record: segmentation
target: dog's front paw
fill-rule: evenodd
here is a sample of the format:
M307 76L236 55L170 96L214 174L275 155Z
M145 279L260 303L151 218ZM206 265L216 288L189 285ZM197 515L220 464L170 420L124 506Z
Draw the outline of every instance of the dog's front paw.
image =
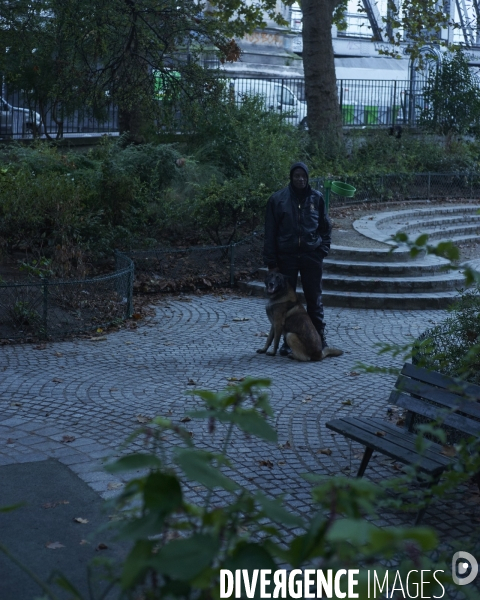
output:
M269 351L265 353L269 356L274 356L276 355L276 351Z
M264 348L260 348L262 349L257 349L256 352L259 353L266 353L266 349Z

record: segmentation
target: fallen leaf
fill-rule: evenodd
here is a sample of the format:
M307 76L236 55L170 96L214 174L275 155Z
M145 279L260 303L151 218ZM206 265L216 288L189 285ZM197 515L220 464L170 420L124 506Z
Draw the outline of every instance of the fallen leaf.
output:
M400 427L403 427L405 424L405 420L404 418L400 418L396 421L396 425Z
M16 441L14 439L10 438L8 438L6 442L6 444L12 444Z
M118 388L111 388L108 390L112 392L113 391L118 391Z
M34 349L39 350L43 350L47 348L46 344L40 344L35 346L34 345Z
M120 482L111 482L107 484L107 489L110 490L116 489L121 487L124 485Z
M89 522L88 520L83 518L78 517L73 519L75 523L86 524Z
M332 454L332 450L329 448L324 448L317 451L318 454L323 454L329 456Z
M278 465L282 465L286 464L286 461L278 461L277 463Z
M98 333L102 333L103 331L103 329L101 328L97 328L96 332Z
M84 539L82 539L79 544L82 545L91 544L90 542Z
M274 466L272 462L269 460L260 460L259 463L260 466L265 466L271 468Z
M63 353L59 352L54 352L54 356L58 357L62 357L63 355Z
M65 504L69 504L69 501L63 500L59 501L57 501L43 504L42 506L44 509L48 509L56 507L56 506Z
M11 402L10 405L11 406L21 407L22 405L22 403L14 401L15 402Z
M151 417L146 416L141 414L140 414L138 415L137 415L136 419L138 422L143 424L151 421Z
M349 406L353 405L353 401L351 399L347 399L344 401L342 401L342 404L345 405L349 405Z
M96 548L96 550L103 550L108 549L108 546L106 544L102 543L100 543Z
M189 379L187 385L197 385L195 381L193 379Z
M74 436L64 435L62 438L61 442L64 443L69 443L73 442L76 438Z
M440 453L448 457L455 457L457 453L455 447L453 446L449 446L445 445Z
M56 383L60 383L64 381L63 380L58 378L53 378L52 381Z
M359 326L355 326L353 327L352 328L352 329L357 330L361 329L361 327Z
M361 374L358 372L353 371L349 373L348 372L349 376L358 376Z
M376 436L381 437L385 436L386 434L386 432L382 431L376 431L375 434Z
M59 542L47 542L45 545L46 548L52 549L56 549L65 547L64 545Z
M245 378L244 377L240 378L234 377L228 377L227 380L233 382L237 381L239 382L244 381Z
M188 422L192 420L190 417L187 416L185 417L181 419L180 418L180 422L184 423Z
M134 313L132 316L133 319L136 320L140 320L142 319L142 315L139 313Z
M226 324L221 326L223 327L221 328L229 328L230 326Z
M90 342L91 341L96 341L94 342L102 341L106 341L107 339L107 337L105 336L102 336L98 337L92 337L88 338Z
M289 441L287 439L287 442L281 446L282 448L287 449L291 448L291 445Z
M268 333L264 332L258 332L260 333L256 333L253 335L260 337L268 337Z
M312 401L312 396L307 396L304 400L300 401L303 403L307 403Z
M250 319L247 317L234 317L233 320L234 321L240 322L241 321L247 321Z

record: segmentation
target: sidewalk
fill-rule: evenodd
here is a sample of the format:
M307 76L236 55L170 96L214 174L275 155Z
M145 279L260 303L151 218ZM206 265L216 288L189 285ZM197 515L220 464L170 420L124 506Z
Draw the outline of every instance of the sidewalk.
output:
M331 308L326 310L328 341L346 351L342 357L311 364L255 354L268 328L263 299L232 294L221 297L212 295L168 297L158 302L154 316L134 330L125 329L107 336L104 341L75 340L36 346L14 345L1 348L0 412L0 506L24 499L29 506L10 513L0 513L0 540L45 578L53 565L65 566L65 572L79 582L88 557L98 554L94 549L102 539L95 535L87 548L79 541L102 520L100 500L116 494L121 481L102 471L102 459L119 454L118 446L137 426L143 416L165 415L177 422L195 405L195 399L184 395L193 380L198 388L222 389L231 377L255 376L272 378L272 402L279 439L278 446L249 440L239 433L234 437L230 453L239 470L239 483L274 497L284 493L288 509L304 515L312 514L309 484L300 476L306 472L331 475L356 473L362 448L327 430L323 424L332 417L355 414L387 416L387 399L395 377L357 373L355 366L358 361L389 367L400 367L403 359L377 354L376 342L401 343L409 341L446 316L442 311L392 311ZM469 535L479 524L480 497L473 487L468 492L464 489L435 504L427 513L423 524L434 526L445 541ZM7 571L10 579L0 578L1 600L30 600L32 587L25 577L3 559L0 568ZM369 466L368 478L377 482L395 473L394 461L378 455ZM202 423L187 423L197 444L216 452L222 441L204 431ZM393 511L378 518L378 525L411 524L411 516ZM197 501L204 495L201 486L190 484L188 496ZM108 544L101 556L111 556L122 550ZM44 504L65 501L71 504L42 509ZM60 542L65 548L47 549L47 542ZM76 516L90 520L87 526L72 521ZM318 451L330 447L331 456ZM266 458L274 465L264 466ZM248 318L237 322L234 317Z

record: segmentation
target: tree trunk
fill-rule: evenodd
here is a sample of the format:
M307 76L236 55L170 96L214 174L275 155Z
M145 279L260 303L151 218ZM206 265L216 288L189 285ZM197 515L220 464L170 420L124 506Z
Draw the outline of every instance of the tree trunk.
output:
M303 24L303 60L305 80L305 92L307 104L308 126L310 135L314 141L333 151L342 140L342 122L337 91L332 34L332 25L333 13L338 2L334 0L302 0Z

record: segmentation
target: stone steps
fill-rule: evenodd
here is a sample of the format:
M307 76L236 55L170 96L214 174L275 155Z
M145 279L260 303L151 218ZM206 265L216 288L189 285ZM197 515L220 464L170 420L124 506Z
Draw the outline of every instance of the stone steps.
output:
M449 269L450 262L446 259L421 252L416 258L411 257L408 246L398 246L389 238L398 231L426 233L436 242L451 239L455 240L478 239L480 235L480 215L475 214L480 207L473 205L457 207L439 207L382 213L357 220L352 226L363 235L384 243L386 249L361 248L332 245L330 255L324 260L323 301L326 306L389 309L443 309L452 304L465 284L462 272L457 269ZM254 295L263 295L266 269L259 269L259 281L241 284ZM475 269L480 271L480 261L472 263ZM302 289L296 290L304 300Z
M442 293L387 293L345 292L324 290L322 297L324 306L356 308L403 310L425 310L444 309L451 305L458 297L457 291L445 291ZM258 281L253 282L240 282L240 288L256 296L264 296L264 284ZM302 288L297 288L297 292L302 301L305 302Z

